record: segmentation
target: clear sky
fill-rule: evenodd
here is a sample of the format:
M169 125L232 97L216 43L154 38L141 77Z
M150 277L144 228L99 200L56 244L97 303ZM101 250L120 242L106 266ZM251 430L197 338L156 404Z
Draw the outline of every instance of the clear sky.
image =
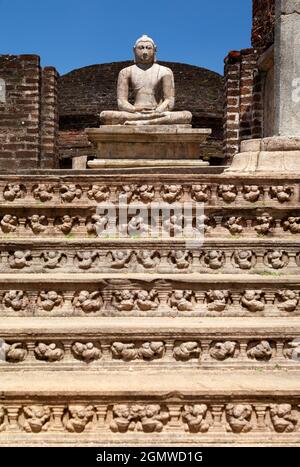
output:
M44 66L49 65L55 66L62 75L73 69L93 64L132 59L132 47L136 39L145 33L153 37L158 46L158 59L162 60L186 63L200 66L223 73L223 60L229 50L250 47L251 15L252 0L32 0L0 0L0 54L15 54L32 53L40 55Z

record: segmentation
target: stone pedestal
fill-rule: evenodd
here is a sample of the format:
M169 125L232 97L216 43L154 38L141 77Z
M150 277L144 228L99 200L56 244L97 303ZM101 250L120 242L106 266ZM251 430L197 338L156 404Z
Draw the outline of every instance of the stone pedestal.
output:
M112 167L121 166L128 166L130 160L134 166L135 160L139 165L152 166L165 166L167 161L171 165L172 160L183 163L189 161L195 161L196 165L208 165L199 160L201 156L200 151L200 145L204 142L211 133L211 129L192 129L190 125L162 125L128 126L108 125L97 128L87 129L86 132L89 139L96 147L97 159L88 164L89 167L110 167L109 161L112 160Z
M300 172L300 4L299 0L276 0L275 31L275 42L274 47L265 52L260 58L257 64L258 68L264 73L263 99L264 119L264 138L255 140L248 140L241 143L240 153L234 156L232 166L225 172L274 172L282 174Z
M274 134L281 136L300 136L300 4L299 0L276 0L275 46L275 130Z
M231 167L224 172L228 173L235 172L241 173L258 172L268 173L273 172L285 174L290 173L300 173L300 137L277 137L279 136L259 139L246 140L241 143L241 150L239 154L235 155Z

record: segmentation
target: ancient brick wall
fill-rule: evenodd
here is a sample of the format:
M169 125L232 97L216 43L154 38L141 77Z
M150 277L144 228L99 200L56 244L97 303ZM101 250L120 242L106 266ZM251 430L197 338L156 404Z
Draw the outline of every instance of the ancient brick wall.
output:
M239 150L241 140L262 137L262 105L261 80L256 65L258 56L256 51L251 48L238 51L231 51L225 60L225 95L224 118L224 144L223 148L227 158L227 162L230 163L233 157Z
M0 101L0 170L15 171L19 169L41 168L45 167L52 168L57 166L57 150L56 146L58 117L57 112L57 93L56 88L57 72L52 68L41 69L39 56L34 55L0 55L0 77L5 84L5 93Z
M54 168L59 166L58 153L58 123L59 119L58 112L58 99L57 90L58 74L55 68L51 67L46 67L42 72L41 103L42 101L41 114L41 159L40 163L42 168Z
M225 89L224 118L224 138L223 149L227 162L230 163L234 155L239 151L241 140L255 138L259 138L263 136L263 105L262 101L263 77L259 71L257 65L257 61L261 55L274 41L275 0L253 0L252 48L235 51L230 52L225 59L224 81Z
M253 13L252 36L252 46L255 48L260 48L265 49L272 45L274 41L274 35L275 13L275 0L253 0Z

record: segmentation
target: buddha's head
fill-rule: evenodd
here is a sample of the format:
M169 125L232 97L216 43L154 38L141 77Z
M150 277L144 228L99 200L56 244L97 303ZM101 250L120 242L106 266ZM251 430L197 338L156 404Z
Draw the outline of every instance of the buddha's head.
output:
M146 35L144 35L138 39L137 40L135 44L133 49L135 57L135 62L144 65L149 65L156 61L156 56L157 48L154 42L151 38Z

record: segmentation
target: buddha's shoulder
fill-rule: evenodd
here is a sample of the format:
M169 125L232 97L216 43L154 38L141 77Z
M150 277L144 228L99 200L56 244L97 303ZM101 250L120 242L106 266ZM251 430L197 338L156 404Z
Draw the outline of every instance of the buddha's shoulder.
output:
M120 70L119 74L122 75L126 76L130 75L135 67L135 65L131 65L131 66L126 67Z
M158 67L161 74L166 75L173 75L173 73L171 69L167 67L156 63L154 66Z

